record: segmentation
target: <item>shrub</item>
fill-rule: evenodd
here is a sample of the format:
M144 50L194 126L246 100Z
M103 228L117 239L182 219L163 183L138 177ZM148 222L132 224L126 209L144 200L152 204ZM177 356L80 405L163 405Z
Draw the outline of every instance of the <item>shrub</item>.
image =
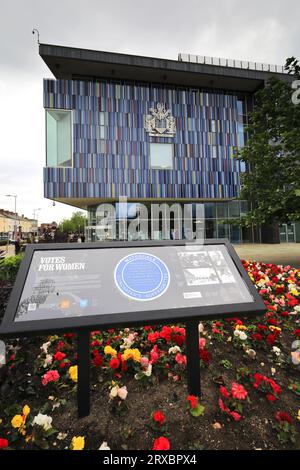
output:
M23 254L18 254L18 255L5 258L1 260L0 261L0 280L9 281L14 281L16 277L21 261L23 257Z

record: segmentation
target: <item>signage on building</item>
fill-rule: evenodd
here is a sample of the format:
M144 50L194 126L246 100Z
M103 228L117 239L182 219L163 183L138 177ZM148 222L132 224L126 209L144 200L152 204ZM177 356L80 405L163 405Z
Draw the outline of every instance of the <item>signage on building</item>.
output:
M150 136L159 137L174 137L176 132L176 128L175 119L172 115L170 109L166 109L164 103L157 103L156 108L150 108L149 111L150 114L146 115L145 118L144 127L146 131Z

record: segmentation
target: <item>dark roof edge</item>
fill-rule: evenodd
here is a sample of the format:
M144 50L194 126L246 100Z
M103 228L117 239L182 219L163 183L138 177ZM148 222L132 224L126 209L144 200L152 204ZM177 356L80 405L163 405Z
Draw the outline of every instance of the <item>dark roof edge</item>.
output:
M146 69L159 70L163 70L167 72L179 72L194 73L236 78L238 79L267 81L270 77L275 76L286 81L291 81L294 77L290 75L266 71L260 71L215 65L201 64L190 62L185 62L172 59L166 59L149 57L113 52L101 51L64 46L39 43L39 53L49 68L46 58L65 60L81 61L119 65L125 67L140 67Z

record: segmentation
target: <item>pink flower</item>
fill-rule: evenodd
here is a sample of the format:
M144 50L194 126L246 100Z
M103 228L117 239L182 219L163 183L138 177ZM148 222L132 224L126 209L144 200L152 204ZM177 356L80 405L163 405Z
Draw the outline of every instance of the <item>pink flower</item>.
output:
M126 386L125 386L118 388L117 393L118 397L123 400L127 399L126 398L128 393L127 390Z
M142 368L147 368L149 364L149 359L147 357L143 356L142 358L141 356L141 360L140 363Z
M185 365L187 364L187 360L186 356L179 353L177 353L175 357L176 362L181 365Z
M247 398L248 393L244 388L243 386L237 383L233 382L232 385L231 392L234 399L243 400Z
M50 382L56 382L59 380L60 376L57 370L48 370L50 371L46 372L42 378L42 385L46 385Z
M200 349L204 349L206 344L206 339L204 338L200 338L199 341L199 347Z

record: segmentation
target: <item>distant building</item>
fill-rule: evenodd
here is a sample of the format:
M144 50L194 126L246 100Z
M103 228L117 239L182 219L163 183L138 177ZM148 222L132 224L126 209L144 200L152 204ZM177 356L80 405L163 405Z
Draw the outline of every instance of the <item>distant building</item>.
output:
M51 232L55 232L56 228L57 230L58 224L54 221L50 223L41 223L39 227L39 234L42 235L47 231Z
M37 225L38 221L35 219L31 219L24 216L24 214L20 215L10 211L4 209L0 209L0 237L8 238L12 238L14 234L15 228L16 225L16 230L18 237L25 238L37 232Z

